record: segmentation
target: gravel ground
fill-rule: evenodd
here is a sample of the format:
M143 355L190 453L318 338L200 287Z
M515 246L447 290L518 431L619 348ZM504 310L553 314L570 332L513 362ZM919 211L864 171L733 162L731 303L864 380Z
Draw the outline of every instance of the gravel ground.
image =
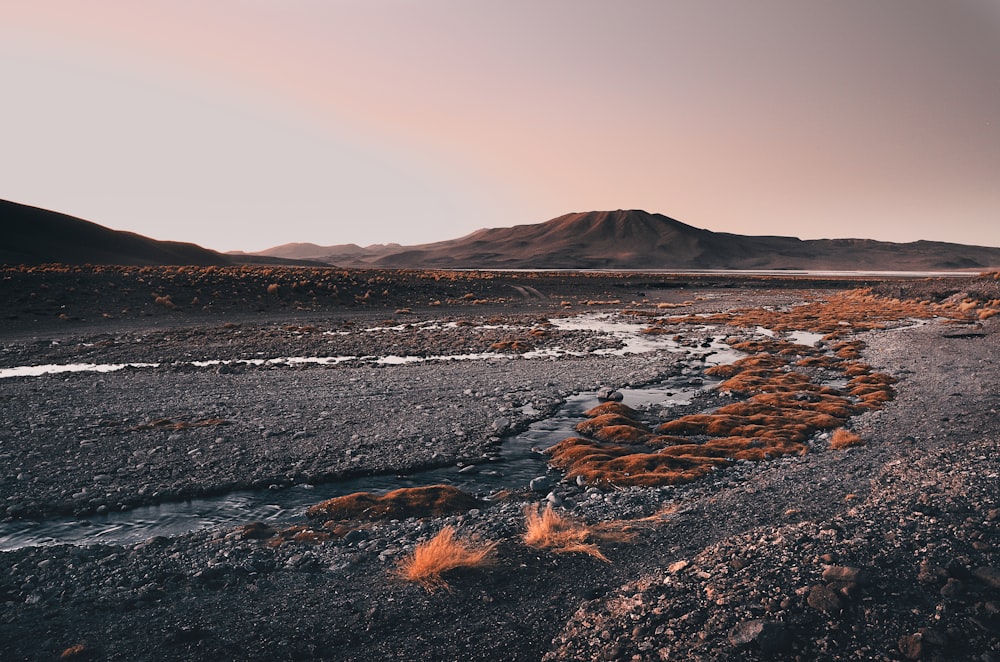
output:
M582 554L554 554L523 546L524 507L545 501L545 493L495 494L464 515L373 522L319 544L288 542L276 547L232 529L212 529L130 545L29 547L0 554L0 647L6 659L383 659L506 660L571 659L1000 659L998 465L1000 327L995 317L971 329L935 324L866 334L865 361L899 378L896 400L849 423L866 443L844 451L830 451L820 437L805 456L734 465L691 485L607 491L560 483L548 499L587 523L630 520L634 540L600 544L610 563ZM417 327L425 319L479 323L504 314L505 332L538 346L613 347L616 341L584 332L530 336L545 311L442 309L405 318L417 328L374 334L362 341L321 334L386 319L387 313L304 315L293 322L242 317L229 327L212 318L166 327L162 318L120 320L101 328L13 320L4 335L4 367L34 356L40 362L150 360L171 365L94 375L79 373L1 380L0 495L9 516L112 509L247 486L328 480L346 474L451 464L495 453L500 417L515 429L550 411L574 391L651 382L677 373L688 362L676 354L424 363L396 366L345 363L337 366L188 366L188 360L286 356L325 349L353 354L405 350L441 353ZM400 558L448 524L463 536L498 542L491 566L449 574L450 589L431 593L393 575ZM668 300L705 310L766 303L779 305L823 294L792 290L711 289L666 292ZM443 333L441 349L468 352L507 339L492 331Z

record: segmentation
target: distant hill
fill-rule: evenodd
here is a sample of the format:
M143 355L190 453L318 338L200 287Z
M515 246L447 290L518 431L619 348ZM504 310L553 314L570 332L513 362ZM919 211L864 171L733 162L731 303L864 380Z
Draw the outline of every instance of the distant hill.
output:
M404 247L395 243L385 244L376 244L366 247L362 247L355 244L348 244L328 246L323 246L312 243L287 243L262 251L251 253L236 251L227 252L228 255L234 255L245 256L250 255L311 260L323 260L330 255L342 255L353 261L361 261L371 259L377 259L385 254L400 250Z
M299 261L280 258L253 256L228 256L190 243L155 240L135 233L113 230L89 221L63 214L13 202L0 200L0 264L18 264L33 265L45 263L138 265L189 265L202 266L252 263L259 264L305 264Z
M346 266L414 268L554 268L581 269L798 269L821 270L935 270L978 269L1000 265L1000 248L925 241L897 243L860 239L801 240L793 237L740 235L699 229L668 217L639 210L619 210L567 214L544 223L481 230L457 239L415 246L377 245L362 248L352 244L324 247L314 245L292 244L267 250L266 255L290 257L307 245L310 258Z

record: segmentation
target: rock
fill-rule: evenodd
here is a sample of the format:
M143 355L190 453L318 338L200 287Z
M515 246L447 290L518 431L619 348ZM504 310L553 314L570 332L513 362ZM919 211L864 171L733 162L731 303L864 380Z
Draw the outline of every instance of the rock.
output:
M1000 568L986 566L975 568L974 575L982 582L995 589L1000 589Z
M611 401L618 402L622 401L624 397L622 393L609 387L602 387L596 391L597 400L602 401Z
M273 537L277 532L274 528L264 522L254 521L243 526L238 529L241 536L246 539L267 539Z
M867 581L864 571L858 568L847 566L832 565L826 568L822 574L822 578L827 581L863 584Z
M940 595L945 598L952 599L960 597L964 592L964 585L961 580L953 578L949 578L944 586L940 589Z
M680 560L671 564L667 569L668 573L675 574L688 567L690 561L684 560Z
M756 643L764 654L771 655L788 650L791 642L788 633L783 624L777 622L773 622L757 619L739 623L728 633L728 641L735 646L745 646Z
M554 492L549 492L546 496L546 501L555 507L562 505L563 501L562 501L561 497Z
M460 468L458 472L460 474L466 475L478 473L479 471L479 466L472 464Z
M925 560L920 563L917 579L923 583L934 583L947 576L947 572L942 567Z
M511 422L507 417L501 417L494 420L492 424L492 428L496 431L502 433L506 431L510 428Z
M810 590L807 599L807 604L811 607L819 611L826 613L834 613L839 611L842 607L842 602L835 592L825 585L815 585Z
M948 637L946 633L934 628L923 628L919 631L922 636L924 642L931 645L939 647L944 647L948 645Z
M547 476L542 476L531 479L529 483L529 487L532 491L546 493L553 487L553 482L551 478Z
M905 658L913 660L919 659L923 656L924 648L922 635L919 632L911 635L905 635L901 637L898 643L899 650Z

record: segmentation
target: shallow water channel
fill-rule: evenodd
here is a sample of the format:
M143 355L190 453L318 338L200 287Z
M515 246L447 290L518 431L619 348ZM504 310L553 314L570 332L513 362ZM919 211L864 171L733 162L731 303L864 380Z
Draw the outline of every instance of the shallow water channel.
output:
M303 517L307 508L323 500L360 491L383 492L403 487L449 484L471 493L487 493L503 489L526 489L533 478L547 475L546 457L540 451L577 434L574 427L584 418L583 413L600 402L593 391L570 396L553 416L531 424L527 430L503 440L499 460L478 465L464 473L455 465L400 475L363 476L314 486L302 485L275 490L251 490L234 492L224 495L167 503L83 518L57 518L42 520L22 520L0 524L0 551L35 545L66 544L130 544L156 536L171 536L213 526L237 526L252 521L287 523ZM671 405L687 404L693 396L711 385L692 375L681 375L649 387L620 389L626 404L635 408L650 404Z
M130 544L158 536L171 536L216 526L237 526L252 521L287 524L303 518L306 508L327 499L360 491L385 492L393 489L438 484L451 484L473 494L485 494L503 489L527 489L531 479L548 474L547 458L541 451L577 433L574 427L584 418L583 413L599 403L596 392L584 392L569 397L553 416L532 423L527 430L503 439L498 460L466 469L450 466L399 475L364 476L317 485L300 485L282 489L237 491L222 495L142 507L83 518L57 518L0 523L0 551L28 546L62 544ZM591 318L563 319L559 325L565 328L598 328L623 340L623 348L596 351L600 353L644 353L656 350L683 351L690 354L682 373L658 383L638 388L620 388L625 404L635 408L688 404L696 394L713 386L715 381L704 378L704 367L733 361L742 355L716 339L695 350L663 337L641 337L638 324ZM534 414L529 405L522 413Z

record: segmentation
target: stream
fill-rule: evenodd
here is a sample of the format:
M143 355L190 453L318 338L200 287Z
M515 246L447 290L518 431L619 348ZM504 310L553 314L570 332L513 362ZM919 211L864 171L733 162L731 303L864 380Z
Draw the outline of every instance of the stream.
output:
M577 433L575 428L587 410L600 403L595 391L571 395L553 416L533 422L526 431L503 438L498 460L463 469L452 465L400 475L363 476L317 485L299 485L281 489L236 491L222 495L147 506L83 518L68 517L39 520L17 520L0 523L0 551L42 545L132 544L157 536L173 536L210 527L233 527L256 520L280 525L301 521L307 508L326 499L362 491L383 493L397 488L449 484L474 494L486 494L504 489L527 490L531 479L549 474L546 457L541 451ZM716 338L694 350L663 337L641 336L637 324L590 317L559 320L564 328L597 328L622 340L623 348L595 350L605 354L643 353L660 350L690 353L681 373L649 386L619 389L624 403L634 408L686 405L700 392L714 387L715 380L704 377L704 367L732 361L743 355ZM39 366L36 374L61 371L59 367ZM537 413L528 404L521 412L531 416ZM102 366L87 366L91 371L102 372ZM461 357L471 361L480 357Z

